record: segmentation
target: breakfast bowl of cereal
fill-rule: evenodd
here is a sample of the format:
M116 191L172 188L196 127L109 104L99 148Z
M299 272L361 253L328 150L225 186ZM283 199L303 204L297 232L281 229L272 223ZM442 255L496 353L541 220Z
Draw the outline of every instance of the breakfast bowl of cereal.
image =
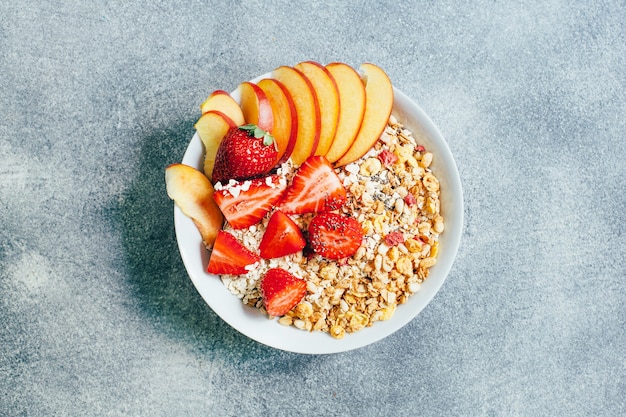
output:
M451 270L460 243L463 217L463 204L460 178L451 151L438 129L418 105L392 85L385 73L373 64L363 64L357 71L345 64L333 63L323 66L309 61L290 67L282 67L240 85L231 94L217 89L201 106L202 114L181 163L166 167L167 194L175 201L174 222L179 250L190 279L210 308L232 327L256 341L281 350L307 354L329 354L360 348L385 338L412 321L436 295Z

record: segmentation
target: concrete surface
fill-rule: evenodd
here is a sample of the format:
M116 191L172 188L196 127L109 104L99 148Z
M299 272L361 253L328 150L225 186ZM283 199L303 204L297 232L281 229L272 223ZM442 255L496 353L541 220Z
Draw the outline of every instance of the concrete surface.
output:
M80 1L38 2L23 0L0 4L0 415L50 416L113 415L308 416L612 416L625 415L626 139L626 7L623 1L543 1L363 2L217 1L166 2ZM462 247L447 282L431 304L411 323L387 339L357 351L327 356L307 356L276 351L248 339L229 327L204 304L187 277L177 249L172 220L173 206L164 191L164 166L180 160L191 135L199 104L212 89L232 89L240 82L284 64L293 65L303 60L377 63L387 71L396 86L418 102L440 128L456 157L464 186L466 210Z

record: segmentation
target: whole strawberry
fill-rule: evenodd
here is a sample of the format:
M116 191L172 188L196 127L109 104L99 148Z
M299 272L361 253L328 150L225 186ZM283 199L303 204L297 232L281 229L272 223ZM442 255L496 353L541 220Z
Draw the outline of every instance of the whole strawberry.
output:
M271 134L252 124L231 128L221 142L217 152L212 177L213 182L227 182L231 179L242 180L256 177L268 173L276 164L278 155L276 142Z

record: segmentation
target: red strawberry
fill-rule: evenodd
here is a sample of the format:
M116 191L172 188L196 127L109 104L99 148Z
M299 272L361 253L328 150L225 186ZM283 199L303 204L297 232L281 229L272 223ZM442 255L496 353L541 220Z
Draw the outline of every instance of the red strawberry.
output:
M306 282L296 277L284 269L278 268L269 269L261 282L260 289L267 313L271 316L283 316L300 302L306 293Z
M332 166L324 156L310 156L301 166L293 178L291 186L287 190L285 196L279 205L280 210L288 214L299 214L328 211L340 208L346 202L346 191L340 179L339 179Z
M310 222L308 230L310 247L317 253L326 258L336 260L351 256L358 250L361 245L363 238L363 232L361 226L358 221L353 218L336 213L326 212L315 216Z
M214 244L207 268L207 272L215 274L227 274L238 275L245 274L249 271L245 267L259 261L260 257L246 248L231 234L220 229Z
M286 183L280 180L279 176L275 175L271 175L267 177L248 180L240 182L236 181L231 185L226 188L219 189L214 192L213 197L229 224L236 229L246 228L258 223L280 198L286 188Z
M291 254L295 253L305 248L306 242L299 228L292 219L281 211L275 211L270 218L265 232L259 246L260 254L262 258L269 259L282 257Z
M216 154L212 177L213 182L222 182L232 179L238 180L251 178L266 174L276 165L278 153L276 144L273 137L267 132L252 124L231 128L221 142Z

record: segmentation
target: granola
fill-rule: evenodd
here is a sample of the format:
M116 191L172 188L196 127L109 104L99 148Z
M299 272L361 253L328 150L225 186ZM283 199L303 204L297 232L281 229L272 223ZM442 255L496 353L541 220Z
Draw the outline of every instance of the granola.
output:
M385 130L370 151L360 159L336 170L348 193L348 201L339 211L358 220L362 226L364 234L363 243L354 256L338 261L329 260L315 254L304 254L300 252L278 259L263 260L251 266L248 273L240 276L222 275L222 279L228 290L248 305L258 308L265 312L258 284L268 268L280 267L307 281L307 294L298 305L277 321L281 324L304 330L326 332L336 339L392 317L398 305L405 303L409 297L417 292L437 259L439 236L444 230L444 220L440 212L440 196L439 181L430 168L434 156L418 143L410 132L391 115ZM270 213L258 224L242 230L226 229L252 250L258 246L269 220ZM286 162L277 172L288 181L293 174L293 166ZM291 216L304 231L313 215Z

